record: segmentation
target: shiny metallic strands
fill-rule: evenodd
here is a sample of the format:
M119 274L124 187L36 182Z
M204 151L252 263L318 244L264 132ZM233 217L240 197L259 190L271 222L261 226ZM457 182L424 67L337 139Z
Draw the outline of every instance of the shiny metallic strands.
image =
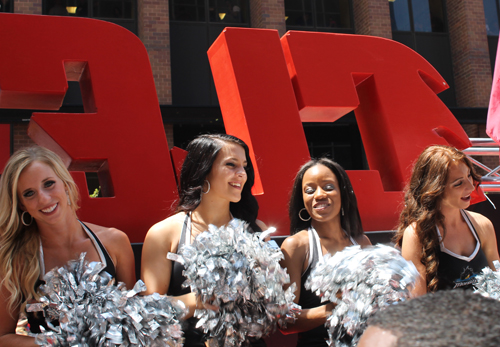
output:
M211 225L207 231L198 235L191 245L184 246L179 252L185 267L184 275L186 279L183 285L199 296L202 302L220 307L218 312L206 309L196 310L194 314L199 320L196 326L209 336L208 346L240 346L250 337L260 338L274 332L278 324L283 325L294 320L301 308L293 303L294 295L294 284L285 292L282 287L289 282L289 276L279 263L283 256L279 248L272 244L265 242L259 238L263 233L249 233L247 224L240 220L234 218L227 227L217 228Z
M415 284L418 273L413 263L405 260L395 248L383 245L376 246L363 248L359 246L348 247L332 256L328 255L312 270L311 275L305 284L306 288L314 292L321 298L322 302L329 301L337 304L325 325L329 333L329 345L337 347L355 347L365 329L367 319L377 311L389 305L408 299L410 295L410 290Z
M497 271L493 271L491 268L487 267L484 268L481 273L476 276L476 283L473 284L475 290L474 292L493 299L500 300L500 264L496 259L493 263Z
M78 260L69 262L66 266L52 270L44 278L46 284L41 286L39 290L41 298L39 303L26 306L29 311L42 311L48 322L49 331L36 335L35 342L43 346L80 347L143 346L162 346L181 347L183 340L179 319L187 312L183 303L158 294L143 296L136 295L146 289L143 281L138 281L132 290L127 290L122 282L114 286L114 281L109 274L99 272L104 268L103 264L95 262L89 263L84 260L84 252Z

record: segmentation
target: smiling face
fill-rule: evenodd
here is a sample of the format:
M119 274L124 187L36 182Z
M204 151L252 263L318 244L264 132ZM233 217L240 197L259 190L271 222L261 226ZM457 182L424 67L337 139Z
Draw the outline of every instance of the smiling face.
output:
M18 180L17 193L21 209L28 212L39 224L53 224L63 218L67 211L72 211L68 204L68 197L66 193L65 183L58 177L50 166L40 161L34 161L25 168L21 173Z
M341 200L341 196L339 188L338 180L334 173L328 168L322 164L318 164L308 169L304 174L302 182L302 189L304 205L312 219L316 221L323 222L329 221L335 219L340 219Z
M246 171L247 161L244 148L238 144L226 142L217 155L210 172L206 178L210 183L210 191L204 196L211 198L219 198L227 200L234 203L240 201L243 187L247 180L247 175ZM209 187L204 186L204 192Z
M446 184L441 200L440 205L440 209L447 208L457 208L464 209L470 206L471 194L474 190L473 181L469 167L461 161L451 163L448 172Z

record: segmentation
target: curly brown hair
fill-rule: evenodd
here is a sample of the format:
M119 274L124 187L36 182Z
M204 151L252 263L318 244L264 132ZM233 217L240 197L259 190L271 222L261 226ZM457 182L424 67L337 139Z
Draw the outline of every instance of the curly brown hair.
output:
M475 186L481 182L481 178L475 171L471 162L464 153L455 148L446 146L437 145L426 148L421 154L415 163L409 183L405 188L404 201L404 207L401 213L398 228L394 240L397 245L402 246L404 232L409 226L413 225L422 247L421 263L426 267L426 283L428 292L436 292L438 284L437 272L439 263L436 252L439 248L439 239L436 230L436 224L443 228L443 237L446 232L444 225L444 217L440 211L439 205L443 195L447 181L449 168L453 162L462 162L468 166Z

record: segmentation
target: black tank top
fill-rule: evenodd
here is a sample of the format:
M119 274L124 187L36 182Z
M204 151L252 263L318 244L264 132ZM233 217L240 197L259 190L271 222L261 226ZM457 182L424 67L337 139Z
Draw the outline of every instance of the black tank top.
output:
M105 268L101 272L107 272L113 277L111 278L116 278L116 269L112 259L104 246L99 239L91 229L87 227L84 223L80 221L84 230L85 230L88 236L93 243L99 255L101 263L105 264ZM47 330L48 328L44 319L42 312L26 312L29 326L30 332L35 333L41 333L40 326L42 326ZM43 257L43 249L40 244L40 256L41 272L45 275L45 269ZM35 292L40 285L45 284L44 280L38 279L35 284ZM58 321L52 321L51 323L56 326L58 325Z
M482 269L488 266L488 261L482 249L480 240L466 212L461 210L462 215L476 240L476 247L473 253L468 257L455 254L444 247L438 226L436 227L438 235L441 241L439 249L437 251L437 256L439 260L438 271L438 290L453 289L459 288L462 289L472 289L477 280L476 276L480 273Z
M308 231L309 241L309 259L308 266L301 277L301 290L298 304L304 309L307 309L321 306L326 304L329 302L321 302L321 300L315 293L310 290L305 288L305 284L312 270L317 263L323 261L323 257L320 240L318 235L314 228L310 227ZM329 337L327 329L323 324L313 329L303 332L298 333L298 338L297 347L324 347L328 346L327 341ZM358 243L351 237L350 239L354 246Z
M185 341L184 342L184 347L205 347L205 338L202 331L196 328L197 318L192 317L182 323ZM182 284L186 279L182 273L185 269L183 264L173 261L172 264L172 271L167 295L176 296L187 294L191 292L190 288L183 288ZM186 212L186 217L184 221L177 249L177 254L183 245L191 243L191 221L190 214Z

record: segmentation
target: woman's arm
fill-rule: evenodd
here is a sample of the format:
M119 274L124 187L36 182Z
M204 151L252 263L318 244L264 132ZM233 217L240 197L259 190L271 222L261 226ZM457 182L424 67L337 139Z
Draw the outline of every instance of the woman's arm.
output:
M415 230L413 226L408 226L405 230L403 235L401 251L403 257L407 260L412 261L418 271L420 275L414 288L412 294L414 297L426 294L427 293L426 272L426 267L422 264L421 260L422 252L422 245L419 240Z
M281 247L284 257L281 263L282 267L286 268L290 276L290 283L285 289L289 287L292 283L296 283L295 297L294 302L298 303L301 292L301 277L304 265L307 259L308 241L308 235L305 231L285 239ZM301 313L294 324L288 323L286 329L279 329L285 334L289 334L307 331L322 325L326 322L326 318L330 315L335 305L330 303L322 306L309 309L303 309Z
M106 248L114 261L116 270L116 280L119 282L124 282L128 289L132 289L136 282L135 265L135 260L133 251L128 236L120 230L113 228L108 228L107 233L108 234Z
M0 286L0 307L3 309L0 309L0 347L10 347L14 346L19 347L34 347L39 346L34 341L33 337L24 336L20 335L16 335L16 329L18 314L20 307L16 306L13 310L8 310L8 300L10 293L5 286Z
M99 239L105 247L113 261L116 271L116 281L125 283L126 287L129 289L133 288L136 281L135 268L135 260L132 248L128 236L122 231L115 228L109 228L96 225L89 223L84 223L87 225L94 231Z
M143 244L141 267L141 277L147 286L147 290L145 294L159 293L160 294L166 294L169 288L172 269L172 261L167 258L169 252L175 253L178 241L178 237L176 238L177 242L175 244L174 234L177 230L177 226L181 228L182 226L178 224L170 218L158 223L151 227L147 234Z
M493 263L494 260L500 260L497 243L496 234L492 222L486 217L478 213L468 211L467 213L470 215L478 235L481 242L481 247L488 261L488 265L489 265L491 269L495 270Z
M143 245L141 267L141 277L146 284L147 290L144 294L146 295L154 293L165 294L168 292L172 270L172 261L166 258L169 252L176 253L183 224L184 214L177 214L151 227L147 234ZM196 308L204 308L193 292L187 294L174 297L184 303L189 312L184 318L185 319L192 317Z

